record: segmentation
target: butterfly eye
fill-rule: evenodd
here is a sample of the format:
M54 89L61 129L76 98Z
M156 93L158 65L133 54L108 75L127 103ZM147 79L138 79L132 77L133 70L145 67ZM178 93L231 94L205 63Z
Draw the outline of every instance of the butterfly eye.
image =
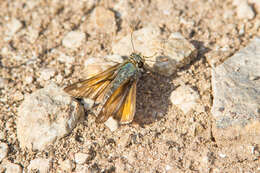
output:
M139 62L138 63L138 67L141 68L143 67L143 62L141 61Z

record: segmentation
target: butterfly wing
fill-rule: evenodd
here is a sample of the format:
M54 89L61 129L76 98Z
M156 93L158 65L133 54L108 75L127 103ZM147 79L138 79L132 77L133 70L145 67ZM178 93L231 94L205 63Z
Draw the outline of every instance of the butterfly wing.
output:
M110 68L101 73L98 74L86 80L78 82L69 86L63 89L65 90L65 91L74 97L78 98L82 98L84 97L96 100L105 90L111 82L115 77L117 73L117 69L122 65L118 64L114 66L113 66ZM99 98L100 101L103 98Z
M102 108L102 109L98 116L97 121L100 122L104 122L111 116L113 116L120 121L120 123L124 124L129 123L132 121L135 114L136 100L136 80L133 81L129 79L126 83L120 86L111 96Z
M115 115L115 114L121 107L129 91L129 81L127 81L118 88L115 91L109 98L106 103L102 106L100 111L97 113L95 114L98 114L97 121L97 122L102 123L100 122L105 122L109 117Z
M117 116L121 124L126 124L132 122L133 119L135 114L136 108L136 88L137 82L136 80L131 84L131 88L130 88L128 93L124 101L121 106L120 110L118 111Z

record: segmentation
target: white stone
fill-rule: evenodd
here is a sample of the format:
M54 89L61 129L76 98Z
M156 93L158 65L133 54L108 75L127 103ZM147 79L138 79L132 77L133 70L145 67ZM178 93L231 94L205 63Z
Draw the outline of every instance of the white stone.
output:
M81 46L84 41L85 41L86 37L85 33L78 31L73 31L69 32L63 39L62 42L63 46L67 47L65 48L76 49Z
M8 145L5 143L0 143L0 162L7 156L8 152Z
M254 10L252 8L247 2L246 0L237 0L233 2L235 3L234 4L237 6L236 10L238 18L243 19L253 19L255 16Z
M166 171L168 171L172 170L172 167L170 165L166 165L165 168Z
M226 156L227 155L223 153L219 153L219 155L221 158L225 158Z
M31 76L27 76L25 77L25 81L27 84L31 84L33 81L33 77Z
M78 164L84 164L87 160L89 158L89 154L83 153L76 153L75 156L75 162Z
M87 166L88 165L79 165L81 164L77 165L76 164L75 173L86 173L90 172Z
M35 29L31 27L28 27L27 33L26 31L28 42L29 40L31 44L32 43L33 44L37 39L39 35L39 30Z
M59 85L63 80L64 79L63 76L60 74L58 74L56 77L56 81Z
M71 162L68 158L67 160L61 161L59 161L59 169L64 172L68 171L66 172L72 172L72 170L75 166L72 162L72 160Z
M16 91L13 96L13 99L17 101L19 101L23 99L24 97L24 96L20 91Z
M11 36L13 36L17 31L21 29L23 25L22 24L18 19L13 18L10 22L7 23L7 29L8 33L7 34Z
M8 84L8 80L1 77L0 78L0 88L3 88L7 86Z
M85 110L89 110L93 108L92 107L94 106L95 101L91 99L87 98L83 98L81 102L83 103L84 107Z
M38 159L31 160L29 166L27 168L29 172L35 171L39 171L39 173L48 173L50 169L50 160L48 159L36 158Z
M185 114L189 112L191 109L195 109L199 103L197 103L197 101L199 98L199 94L191 88L188 86L180 86L172 92L170 98L171 102L182 110Z
M91 34L94 33L99 33L103 34L104 33L108 34L115 33L117 28L116 23L115 16L114 12L113 12L110 10L101 6L97 6L93 11L91 14L90 19L90 20L87 27Z
M17 128L17 136L20 143L20 148L25 148L42 150L50 144L68 134L84 116L84 110L82 106L74 99L66 93L60 88L53 84L50 84L44 88L36 91L30 95L26 96L25 99L18 109Z
M47 69L42 69L40 72L40 80L45 80L46 81L50 79L55 76L56 72L56 70L52 68L45 68Z
M111 130L109 131L113 131L112 132L117 130L119 126L119 125L118 121L113 118L114 117L109 117L109 118L105 123L105 125Z
M4 140L5 136L5 133L2 131L0 131L0 140Z
M73 64L75 60L74 57L65 55L64 53L60 53L60 56L58 58L59 61L63 63L66 63L66 65L69 64Z
M21 166L17 164L9 162L5 163L2 163L2 167L5 169L5 173L22 173L22 171L23 171Z
M171 0L158 0L156 1L157 5L159 11L163 12L163 14L168 15L170 15L172 10L173 10L173 4Z
M145 58L147 67L151 70L167 76L171 75L176 72L177 69L183 66L188 64L192 58L196 57L197 51L194 46L190 43L179 33L174 33L166 39L164 39L161 37L159 28L151 26L149 26L133 32L133 42L135 51L140 53L148 58ZM134 51L131 42L131 34L129 34L113 44L112 49L115 54L123 55L128 56Z

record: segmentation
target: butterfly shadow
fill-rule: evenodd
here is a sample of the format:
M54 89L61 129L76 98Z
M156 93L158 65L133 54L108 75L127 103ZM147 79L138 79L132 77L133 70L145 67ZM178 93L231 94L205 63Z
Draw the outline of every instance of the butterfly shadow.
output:
M166 117L168 110L171 105L170 100L170 95L172 91L177 87L172 84L171 83L172 79L176 77L175 75L170 77L163 76L149 71L149 72L144 73L138 82L137 87L136 111L134 122L135 123L139 124L141 126L151 124L161 119Z

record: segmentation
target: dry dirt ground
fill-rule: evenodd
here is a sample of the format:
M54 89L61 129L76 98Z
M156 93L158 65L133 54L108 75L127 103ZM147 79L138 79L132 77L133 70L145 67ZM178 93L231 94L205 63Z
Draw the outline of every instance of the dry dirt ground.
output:
M75 153L89 153L89 158L84 165L89 172L255 172L259 171L260 160L254 159L244 159L233 154L229 154L228 150L222 148L215 139L211 131L214 121L210 113L212 98L210 64L222 62L241 48L247 45L252 37L259 35L259 8L253 3L249 3L254 13L253 17L239 16L236 4L231 0L209 0L141 1L137 0L123 1L116 0L98 1L78 1L74 0L56 1L13 0L15 1L0 1L0 75L1 79L0 98L0 141L8 144L9 149L6 160L20 165L25 171L31 160L37 158L47 158L51 160L50 172L56 172L62 169L61 161L68 160L72 163L71 171L80 171L74 160ZM63 87L72 81L77 81L82 78L81 73L85 59L93 56L111 54L111 46L114 40L118 39L131 32L131 28L138 29L150 24L159 26L162 34L167 35L174 32L179 32L198 49L198 57L171 77L165 77L152 73L148 73L144 75L138 85L136 118L132 124L120 126L118 130L112 132L103 124L95 124L95 116L89 115L67 136L56 142L44 151L33 151L20 149L16 134L16 124L17 110L23 99L25 94L29 94L45 86L49 81L39 80L40 69L52 68L56 70L55 74L50 80ZM169 102L169 97L172 91L181 84L189 85L199 93L201 103L204 107L204 112L191 111L185 114ZM62 40L67 33L74 30L85 32L86 38L77 49L68 49L63 46ZM61 52L69 56L74 57L75 61L71 66L57 60L57 52ZM103 7L112 13L101 13L99 17L93 19L92 14L96 7ZM115 23L115 27L110 23L98 23L103 17ZM18 24L11 23L14 19L18 20Z

